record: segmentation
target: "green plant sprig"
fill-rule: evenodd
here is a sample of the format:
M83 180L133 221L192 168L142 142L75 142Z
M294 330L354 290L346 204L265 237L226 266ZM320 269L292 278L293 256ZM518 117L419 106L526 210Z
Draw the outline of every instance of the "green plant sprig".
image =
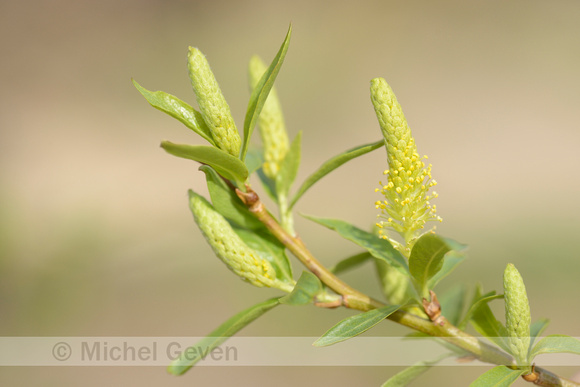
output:
M513 265L508 265L504 273L504 296L485 292L477 284L472 301L467 301L464 290L443 293L440 301L433 289L465 259L465 246L435 233L434 229L422 231L428 221L442 221L431 202L438 194L428 192L437 182L431 178L431 165L426 165L419 153L403 111L390 86L381 77L371 80L371 98L383 136L383 140L352 148L329 159L310 175L292 195L292 189L300 163L302 133L289 144L280 104L272 88L287 52L292 30L291 26L278 52L268 67L255 58L250 62L250 85L252 90L240 138L226 101L204 55L197 48L189 48L188 68L199 111L176 97L161 91L152 92L133 81L136 88L152 106L177 119L208 142L209 146L177 144L167 141L161 143L162 149L175 156L199 162L206 179L212 203L191 190L190 207L201 232L216 254L238 277L255 286L276 288L287 294L259 303L233 316L198 344L207 354L250 323L278 305L313 305L325 308L345 307L362 312L337 323L313 344L323 347L353 338L387 319L410 328L420 335L433 337L453 351L452 356L473 358L496 365L473 382L472 386L509 386L520 377L539 386L580 386L575 383L534 365L533 360L538 354L562 352L580 354L580 342L568 336L552 335L533 343L549 324L545 318L532 323L526 290L521 276ZM296 235L292 211L297 202L314 184L345 163L384 146L387 151L387 182L378 189L385 198L374 203L381 212L376 232L362 230L343 220L305 216L358 245L363 251L339 262L331 269L325 267ZM338 272L355 269L368 260L374 260L387 304L355 289L337 276ZM403 386L442 358L418 363L386 382L385 386ZM279 207L279 220L272 215L249 184L249 177L256 172L265 191ZM169 373L181 375L201 359L181 357L169 366ZM506 326L495 318L487 303L505 298ZM290 252L308 269L295 281L286 250ZM263 149L256 152L249 149L250 138L257 123L263 140ZM468 324L496 345L491 345L465 332Z

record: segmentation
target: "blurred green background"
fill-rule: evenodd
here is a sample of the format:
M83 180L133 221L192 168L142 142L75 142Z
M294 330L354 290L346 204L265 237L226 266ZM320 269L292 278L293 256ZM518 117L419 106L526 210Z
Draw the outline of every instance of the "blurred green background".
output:
M580 3L576 1L271 1L0 1L0 82L0 336L202 336L237 311L273 295L274 291L251 287L236 278L212 254L195 225L187 206L187 188L206 194L203 177L194 163L168 156L158 146L160 139L199 144L203 141L173 119L150 107L129 82L132 76L148 89L166 91L194 104L185 61L188 44L199 47L207 56L240 128L249 96L245 65L253 53L271 61L291 21L294 31L290 49L277 83L291 137L303 129L303 159L299 182L329 157L345 149L381 138L368 91L370 78L384 76L398 95L421 152L429 155L440 196L436 203L443 220L438 232L470 245L469 259L447 281L471 285L480 280L487 290L501 290L501 275L507 262L515 263L526 281L534 318L549 317L552 322L547 332L580 336L580 260L577 252L580 184L578 180L580 133ZM160 367L64 367L56 368L5 368L0 371L1 385L91 386L112 385L172 386L199 385L291 386L296 385L377 386L400 368L201 367L180 378L170 376ZM345 219L365 228L375 223L375 189L387 164L384 152L378 151L349 163L314 187L296 207L302 213ZM352 311L279 307L243 331L243 335L317 336ZM330 232L299 218L296 228L314 253L329 266L358 249ZM450 369L439 367L414 385L464 386L487 368L477 367ZM378 295L370 265L344 277L357 287ZM399 335L407 331L386 322L372 334ZM576 370L563 368L556 371L569 376ZM502 302L494 306L502 315Z

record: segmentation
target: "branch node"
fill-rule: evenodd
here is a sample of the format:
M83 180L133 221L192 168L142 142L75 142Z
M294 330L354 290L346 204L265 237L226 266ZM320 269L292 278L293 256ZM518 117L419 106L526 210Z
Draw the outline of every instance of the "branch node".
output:
M251 187L246 183L246 191L248 192L243 192L236 187L235 191L240 200L248 207L249 212L258 212L262 210L263 205L257 193L251 189Z
M540 379L540 375L535 371L535 364L532 364L531 371L529 374L522 375L522 378L528 382L530 382L536 384L536 382Z
M422 301L425 312L433 323L437 325L443 326L445 322L445 318L441 314L441 307L436 295L434 291L430 290L430 296L431 300L427 301L424 297Z

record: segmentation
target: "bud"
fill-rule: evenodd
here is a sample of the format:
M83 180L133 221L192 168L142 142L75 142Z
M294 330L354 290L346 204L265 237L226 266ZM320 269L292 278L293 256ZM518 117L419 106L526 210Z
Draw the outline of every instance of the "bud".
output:
M243 279L258 287L273 287L288 292L292 291L292 286L277 279L275 270L268 260L263 259L243 242L243 241L234 231L226 219L214 209L212 205L203 197L190 191L190 205L195 221L216 255L236 274Z
M371 81L371 98L384 138L387 150L389 169L383 173L388 176L386 185L380 182L381 188L376 188L376 192L381 192L386 200L376 202L376 208L381 209L380 217L387 219L378 223L381 228L385 226L393 229L403 237L407 245L417 236L417 231L424 228L426 222L432 220L442 220L436 213L436 206L430 204L429 200L438 196L436 192L428 195L429 189L437 184L431 177L431 165L426 166L423 160L428 158L419 156L415 142L400 105L390 87L383 78L376 78ZM381 235L386 239L386 235Z
M530 309L525 286L522 278L520 274L513 264L508 264L504 272L503 280L504 286L506 325L509 346L515 358L518 365L528 365L528 354L530 343L530 330L531 318Z
M264 104L258 120L258 125L262 140L264 152L264 163L263 168L265 175L273 179L276 177L289 146L289 142L283 116L282 111L275 87L273 87L270 92ZM262 76L266 72L267 68L258 56L253 56L250 61L249 66L249 76L250 86L252 90L256 87Z
M204 55L196 48L189 47L188 64L189 74L200 111L205 122L210 129L215 142L219 148L236 157L239 157L241 144L241 140L227 103L224 97Z

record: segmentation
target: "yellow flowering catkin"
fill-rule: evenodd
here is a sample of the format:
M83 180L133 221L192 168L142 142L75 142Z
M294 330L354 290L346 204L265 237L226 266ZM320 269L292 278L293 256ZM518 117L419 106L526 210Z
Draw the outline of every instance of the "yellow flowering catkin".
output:
M212 205L203 197L191 191L190 192L190 206L195 221L216 255L235 273L243 279L258 287L274 287L288 292L292 290L292 286L283 282L276 278L276 272L272 265L266 260L261 258L249 247L244 242L234 231L226 219L214 209Z
M523 366L528 365L528 352L530 344L530 334L531 314L525 286L522 278L520 274L513 264L508 264L504 272L503 280L505 304L506 326L509 346L518 365Z
M385 200L375 202L376 208L381 209L381 217L386 219L376 224L379 228L387 227L391 228L400 234L407 244L416 236L418 230L422 229L427 221L434 220L442 221L440 217L436 215L436 206L429 203L431 199L437 197L437 192L428 195L429 189L437 184L435 180L431 178L431 165L426 166L424 161L427 157L420 157L409 127L402 110L391 88L383 78L376 78L371 81L371 98L384 138L387 150L389 170L384 172L387 177L387 184L380 183L381 187L374 191L383 193Z
M258 125L262 140L264 151L264 159L263 170L266 175L271 178L275 178L278 172L289 147L289 143L281 107L275 88L273 86L265 102L258 120ZM267 69L266 65L262 61L258 56L253 56L249 63L249 80L251 89L254 89Z
M236 157L239 157L241 144L241 140L227 103L212 72L205 56L196 48L189 47L188 62L188 68L192 86L194 90L200 111L205 122L210 129L215 142L219 148Z

